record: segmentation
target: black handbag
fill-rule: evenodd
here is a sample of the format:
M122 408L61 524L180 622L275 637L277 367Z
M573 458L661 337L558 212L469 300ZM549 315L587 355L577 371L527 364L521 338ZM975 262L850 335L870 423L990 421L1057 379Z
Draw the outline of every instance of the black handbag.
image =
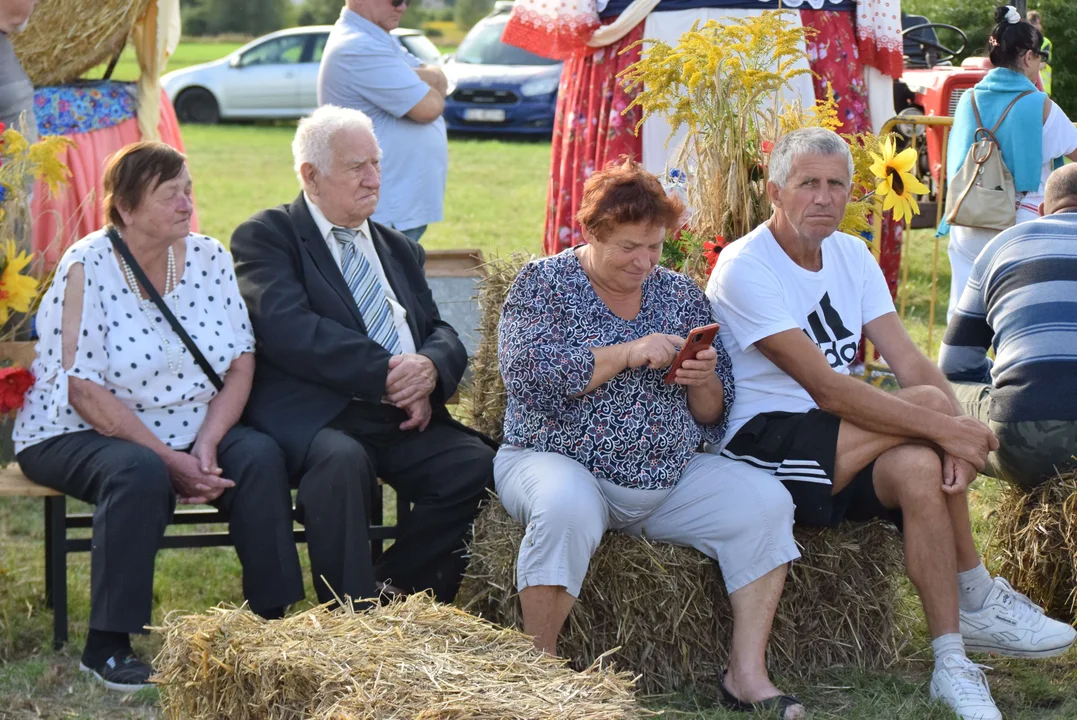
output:
M131 269L137 280L147 292L150 298L166 319L191 354L198 365L219 392L223 389L224 383L179 321L167 306L160 294L149 280L140 266L134 258L127 245L113 226L109 225L107 229L108 236L124 260Z

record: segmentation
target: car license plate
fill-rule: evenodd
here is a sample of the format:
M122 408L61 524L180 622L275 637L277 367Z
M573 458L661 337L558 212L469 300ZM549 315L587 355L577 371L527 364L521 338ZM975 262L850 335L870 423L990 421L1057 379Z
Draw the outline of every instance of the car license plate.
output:
M463 114L464 120L471 121L494 122L504 122L506 118L505 110L501 109L469 108L471 109L465 109Z

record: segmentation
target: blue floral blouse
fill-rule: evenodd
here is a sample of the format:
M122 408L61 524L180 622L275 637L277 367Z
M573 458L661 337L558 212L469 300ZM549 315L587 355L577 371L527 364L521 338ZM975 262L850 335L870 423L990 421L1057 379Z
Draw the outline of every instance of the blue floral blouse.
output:
M717 374L724 385L726 412L716 425L699 425L690 413L685 386L664 384L665 370L627 369L586 395L575 398L590 382L596 361L590 348L628 342L656 332L686 336L691 329L713 322L709 302L691 279L659 266L643 283L641 310L633 321L616 316L595 293L572 248L554 256L529 263L518 275L506 299L499 325L499 366L507 391L504 441L509 444L538 451L559 453L580 462L595 476L629 488L662 489L673 487L702 440L718 444L724 435L734 395L731 360L716 336L713 346L718 352Z

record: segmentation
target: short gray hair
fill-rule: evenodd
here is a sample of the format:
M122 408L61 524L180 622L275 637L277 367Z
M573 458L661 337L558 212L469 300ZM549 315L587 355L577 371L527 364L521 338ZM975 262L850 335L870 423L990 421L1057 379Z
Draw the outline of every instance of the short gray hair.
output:
M292 145L295 172L301 185L304 181L302 176L301 167L304 163L309 163L322 173L327 173L332 160L332 140L341 130L358 129L368 132L377 142L372 121L367 115L358 110L331 105L324 105L299 121ZM378 158L382 155L379 145Z
M1070 208L1077 207L1077 163L1065 165L1053 171L1050 175L1046 183L1043 202L1045 214L1052 214L1062 208Z
M852 154L846 142L836 133L828 129L817 127L808 127L792 131L782 136L775 144L771 152L769 162L769 181L774 183L779 187L784 187L792 168L794 158L803 155L842 155L847 159L851 183L854 170Z

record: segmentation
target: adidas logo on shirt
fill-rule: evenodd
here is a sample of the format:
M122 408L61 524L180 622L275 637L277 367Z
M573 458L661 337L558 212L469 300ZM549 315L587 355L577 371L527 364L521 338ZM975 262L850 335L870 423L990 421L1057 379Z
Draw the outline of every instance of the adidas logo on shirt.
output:
M807 322L810 329L804 329L805 334L822 350L832 368L837 369L851 364L856 358L859 340L844 324L840 315L833 306L828 293L824 293L817 305L808 315Z

